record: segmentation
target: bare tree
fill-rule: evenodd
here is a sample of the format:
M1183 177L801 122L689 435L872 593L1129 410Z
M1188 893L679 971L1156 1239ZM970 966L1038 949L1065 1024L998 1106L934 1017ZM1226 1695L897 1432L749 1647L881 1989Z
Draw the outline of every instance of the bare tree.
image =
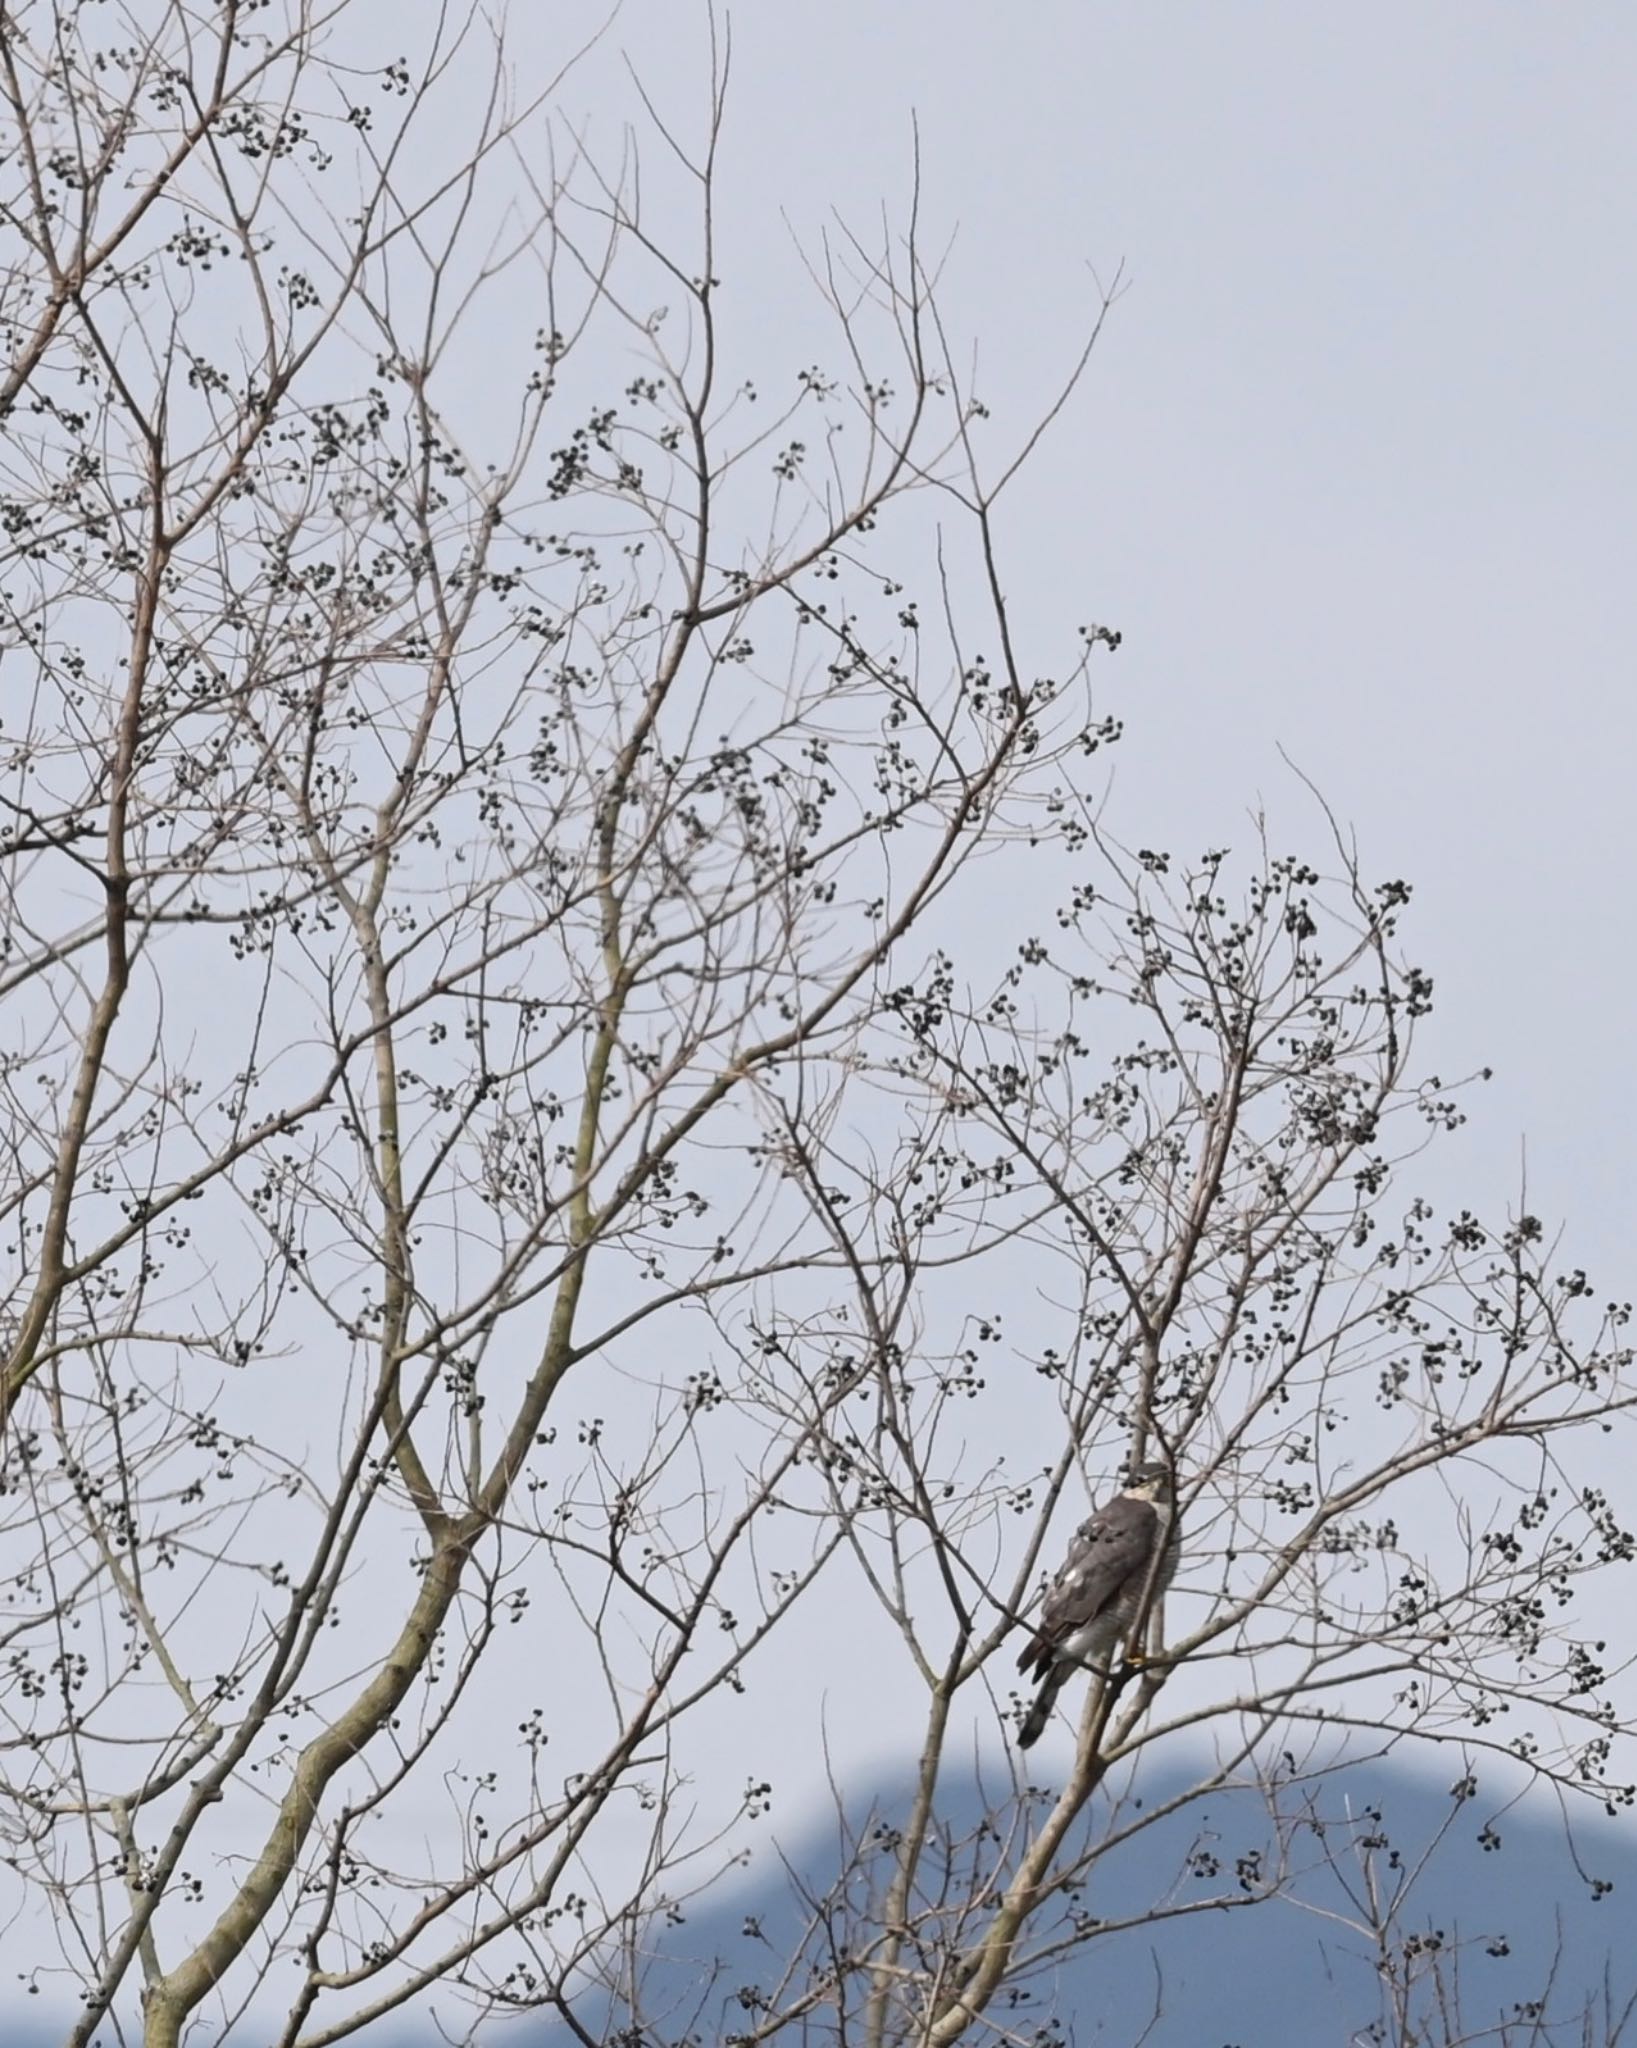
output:
M483 15L441 16L414 58L380 62L386 13L357 0L156 4L144 31L88 5L0 5L3 228L4 1050L3 1819L14 1945L31 1990L77 2001L67 2038L177 2043L192 2024L317 2048L397 2013L547 2009L581 2035L660 2036L641 1999L648 1931L731 1868L769 1787L722 1771L759 1719L757 1677L849 1596L868 1601L926 1704L909 1822L853 1838L772 1989L737 1998L738 2034L945 2044L984 2031L1063 1953L1101 1938L1077 1892L1128 1825L1103 1796L1156 1754L1214 1755L1200 1788L1253 1776L1278 1810L1349 1730L1488 1750L1609 1804L1610 1674L1571 1605L1579 1581L1634 1547L1576 1457L1630 1402L1624 1306L1602 1308L1531 1217L1443 1216L1402 1189L1405 1164L1460 1115L1460 1092L1417 1073L1411 1044L1431 983L1397 951L1404 885L1371 886L1339 832L1316 867L1264 844L1182 866L1111 837L1094 794L1117 724L1090 689L1119 634L1095 623L1047 657L1008 607L998 512L1021 464L1079 383L1113 294L1100 297L1036 426L1004 443L942 319L916 210L869 240L834 226L806 255L834 360L764 371L724 321L714 184L729 61L718 35L697 139L637 86L655 187L552 115L563 78L521 90ZM1062 1789L1044 1799L1015 1774L975 1839L939 1832L953 1745L1007 1720L1016 1627L1074 1505L1131 1451L1171 1462L1184 1497L1184 1570L1126 1666L1089 1687ZM992 1455L991 1410L1053 1454L1022 1480ZM1253 1903L1290 1880L1277 1858L1234 1894Z

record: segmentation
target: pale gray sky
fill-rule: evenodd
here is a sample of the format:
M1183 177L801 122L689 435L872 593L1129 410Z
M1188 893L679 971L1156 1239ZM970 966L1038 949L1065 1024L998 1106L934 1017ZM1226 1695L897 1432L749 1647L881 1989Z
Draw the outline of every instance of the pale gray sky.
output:
M1259 797L1293 846L1312 835L1282 744L1358 831L1368 870L1415 881L1413 944L1438 980L1437 1060L1497 1068L1466 1155L1487 1185L1515 1184L1526 1137L1532 1204L1572 1222L1575 1258L1619 1293L1634 1219L1626 1160L1637 1132L1637 1099L1625 1079L1631 1001L1629 876L1637 851L1631 781L1637 520L1637 13L1619 4L1525 7L1398 0L1352 9L1268 0L1230 7L1040 0L1008 9L956 0L845 0L814 10L763 0L732 10L733 75L723 164L725 313L750 304L769 363L817 327L781 221L810 236L833 207L857 223L902 207L910 190L911 114L920 120L927 241L957 232L944 294L956 329L979 340L985 396L1014 424L1065 365L1092 294L1086 266L1131 279L1082 398L1042 449L1013 509L1007 583L1045 648L1085 617L1119 625L1127 639L1103 686L1130 734L1120 753L1115 816L1128 832L1184 852L1235 839ZM674 0L627 0L601 47L562 96L609 141L631 102L614 84L623 54L682 120L700 104L703 9ZM576 0L515 17L542 57L606 11ZM650 157L648 195L663 205L663 168Z

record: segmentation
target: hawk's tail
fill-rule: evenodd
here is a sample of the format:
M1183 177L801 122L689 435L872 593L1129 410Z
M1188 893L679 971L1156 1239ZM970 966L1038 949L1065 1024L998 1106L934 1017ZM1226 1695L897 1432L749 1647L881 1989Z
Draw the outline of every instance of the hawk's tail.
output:
M1018 1733L1017 1740L1019 1749L1028 1749L1037 1741L1044 1730L1054 1708L1057 1697L1068 1673L1068 1667L1060 1666L1048 1671Z

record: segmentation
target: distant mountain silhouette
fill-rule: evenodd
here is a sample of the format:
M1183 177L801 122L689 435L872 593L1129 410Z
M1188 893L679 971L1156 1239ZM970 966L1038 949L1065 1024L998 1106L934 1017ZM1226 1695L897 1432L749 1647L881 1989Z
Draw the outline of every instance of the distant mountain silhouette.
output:
M1253 1786L1210 1793L1137 1827L1188 1789L1191 1780L1144 1778L1140 1793L1100 1801L1089 1822L1101 1838L1138 1828L1100 1859L1074 1911L1106 1924L1154 1909L1162 1916L1124 1931L1099 1932L991 2009L1012 2039L1051 2048L1377 2048L1438 2048L1465 2036L1549 2048L1605 2048L1610 2029L1581 2030L1587 2002L1616 2011L1637 1991L1637 1833L1587 1807L1570 1834L1549 1800L1510 1801L1498 1780L1471 1788L1378 1762L1353 1764L1280 1792L1280 1823ZM621 2001L586 1992L575 2016L595 2038L631 2048L715 2048L752 2029L812 1906L800 1906L790 1873L820 1898L837 1876L839 1829L834 1818L765 1850L710 1908L650 1931L640 2019ZM1377 1944L1358 1925L1371 1881L1380 1900L1404 1893L1395 1942L1417 1983L1408 2009L1414 2031L1382 2025L1384 1981ZM970 1781L943 1792L934 1873L961 1861L985 1811L982 1793ZM906 1784L861 1800L848 1834L873 1834L884 1859L910 1805ZM567 2028L507 2030L517 2048L569 2048ZM822 2007L790 2042L835 2039ZM1257 1896L1282 1866L1294 1899ZM1030 1833L1047 1810L1045 1797L1029 1805ZM860 1903L871 1884L862 1872L848 1890ZM1637 2048L1637 2018L1623 2038Z
M1280 1789L1278 1824L1254 1787L1212 1792L1162 1813L1193 1781L1147 1774L1122 1797L1101 1796L1086 1823L1100 1842L1121 1833L1070 1908L1101 1924L1155 1911L1161 1916L1129 1929L1103 1932L1040 1970L990 2010L1010 2040L1050 2048L1430 2048L1464 2038L1531 2048L1605 2048L1614 2037L1600 2020L1583 2034L1580 2016L1590 1998L1618 2012L1637 1990L1637 1827L1577 1813L1572 1839L1549 1800L1510 1801L1498 1778L1472 1788L1375 1761L1355 1764ZM813 1908L839 1877L843 1841L866 1838L866 1862L846 1885L855 1907L879 1887L909 1805L908 1774L875 1790L861 1786L846 1828L835 1815L767 1839L735 1879L715 1887L706 1906L657 1917L642 1938L642 2014L635 2032L629 2004L589 1986L574 2001L577 2023L608 2048L718 2048L753 2028ZM1368 1867L1381 1898L1409 1885L1396 1939L1419 1976L1411 2029L1382 2027L1383 1981L1374 1944L1357 1926ZM993 1863L1001 1848L982 1828L986 1797L970 1778L943 1786L927 1873ZM562 2024L522 2016L483 2025L483 2048L575 2048ZM66 2029L44 2025L16 1998L0 1998L2 2048L56 2048ZM411 2018L366 2029L360 2048L441 2048L450 2035ZM1044 1760L1008 1860L1047 1811L1054 1783ZM806 2046L836 2038L822 2005L783 2039ZM1458 2007L1462 2033L1445 2032L1430 2014L1436 1995ZM1294 1899L1256 1897L1282 1867ZM260 2048L254 2027L231 2038ZM1619 2039L1637 2048L1637 2019ZM200 2027L189 2048L203 2048L212 2036Z

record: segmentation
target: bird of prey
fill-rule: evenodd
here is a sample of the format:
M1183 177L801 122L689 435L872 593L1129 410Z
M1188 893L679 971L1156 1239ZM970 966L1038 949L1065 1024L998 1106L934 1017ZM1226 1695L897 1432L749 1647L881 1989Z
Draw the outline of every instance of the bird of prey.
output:
M1150 1605L1164 1593L1176 1569L1180 1540L1169 1468L1148 1462L1133 1468L1122 1492L1093 1513L1076 1531L1066 1558L1047 1591L1036 1630L1018 1660L1018 1669L1041 1680L1039 1691L1017 1736L1019 1748L1030 1748L1043 1731L1063 1685L1077 1669L1088 1668L1107 1676L1112 1655L1134 1624L1147 1596Z

